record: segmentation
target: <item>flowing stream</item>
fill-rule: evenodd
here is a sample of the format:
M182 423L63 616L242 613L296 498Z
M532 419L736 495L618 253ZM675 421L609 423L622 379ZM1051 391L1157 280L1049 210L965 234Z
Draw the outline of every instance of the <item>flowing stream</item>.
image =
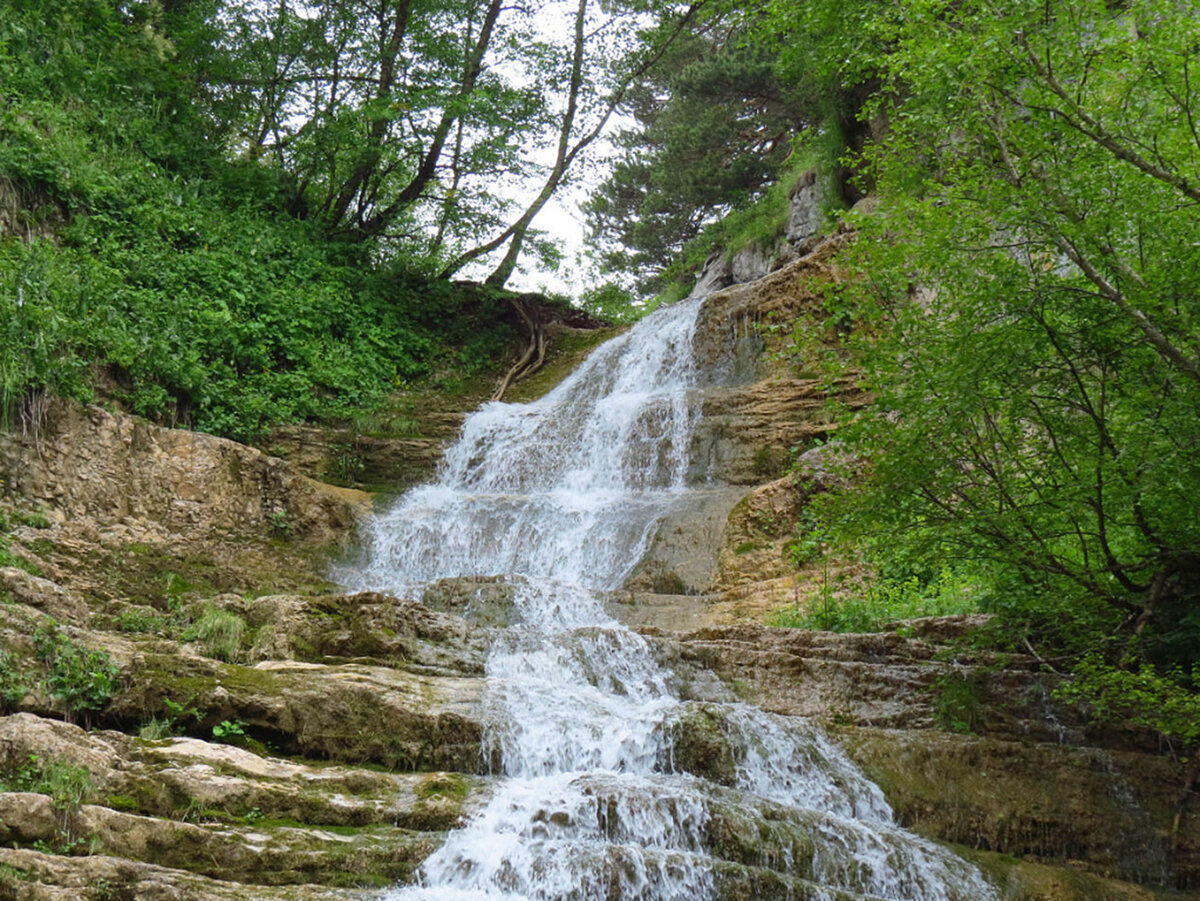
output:
M699 406L699 377L691 351L700 301L689 301L656 312L594 352L577 371L546 397L529 405L489 404L468 418L437 483L410 490L374 527L370 558L356 585L415 597L433 579L500 574L512 584L518 624L497 635L486 666L485 747L498 781L488 805L424 863L418 885L395 889L387 899L622 899L901 899L976 901L997 896L974 868L939 847L897 828L884 797L812 723L775 717L733 700L702 704L681 699L674 675L657 661L652 644L606 615L597 592L619 587L642 556L662 515L687 499L687 453ZM724 768L699 766L690 744L700 728Z

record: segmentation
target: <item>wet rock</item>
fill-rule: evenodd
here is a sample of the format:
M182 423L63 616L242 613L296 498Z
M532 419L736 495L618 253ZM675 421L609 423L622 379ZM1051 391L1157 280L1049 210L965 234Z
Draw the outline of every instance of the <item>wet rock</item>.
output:
M677 716L670 721L667 728L671 738L669 760L663 761L664 768L696 775L721 785L731 786L736 784L739 764L739 750L729 734L721 708L692 702L681 708Z
M1170 835L1183 781L1183 764L1164 756L1035 742L1002 741L985 737L863 728L841 728L837 736L848 754L883 788L901 823L921 835L1032 860L1058 863L1133 882L1194 888L1200 883L1200 824L1195 817L1184 817L1178 834ZM1060 870L1056 878L1067 898L1071 878ZM1030 897L1058 898L1056 894L1034 894ZM1119 893L1110 897L1135 897L1139 895ZM1099 893L1082 897L1109 897Z
M0 843L89 850L125 859L133 868L121 876L127 886L140 880L143 863L206 875L233 883L304 885L308 883L373 886L409 881L416 865L442 841L444 831L461 823L466 811L476 809L487 796L487 785L456 773L402 774L340 766L319 766L260 755L248 749L180 737L148 742L117 732L90 733L68 724L20 714L0 719L0 781L11 782L22 769L59 773L48 781L28 776L33 792L0 792ZM38 793L44 781L46 791L62 791L64 767L74 767L86 775L71 778L72 795ZM68 875L42 873L41 884L57 884ZM179 897L208 897L206 886ZM173 885L188 884L178 873L167 880ZM241 897L275 897L244 889Z
M804 504L804 496L791 477L784 477L752 489L728 516L720 541L718 564L719 577L714 588L722 591L741 585L786 577L794 573L796 566L789 552L789 544L795 540L797 527Z
M321 663L339 661L379 662L417 672L436 674L481 674L487 646L480 632L473 630L463 618L411 601L369 591L353 595L328 595L312 597L289 595L260 597L241 605L249 625L260 630L252 655L259 660L298 660Z
M704 595L690 594L680 595L650 592L616 591L604 595L604 608L606 613L627 627L639 631L654 633L667 632L689 632L711 624L710 607L711 597ZM659 582L656 587L670 587Z
M459 822L464 803L478 804L482 786L471 777L444 773L390 773L337 765L314 765L265 756L245 748L184 737L143 740L116 731L88 732L72 725L27 714L20 714L0 719L0 773L14 774L34 759L79 767L87 772L92 802L104 802L110 807L153 817L179 817L194 811L220 812L226 817L254 817L326 826L351 827L387 824L418 830L445 830Z
M704 594L712 591L717 579L718 561L716 551L720 548L722 534L731 511L745 494L745 489L737 486L688 491L683 504L668 512L660 521L649 549L626 583L625 588L635 591L669 595Z
M516 586L511 580L501 576L489 577L484 576L441 579L427 586L422 595L422 603L432 610L454 614L477 626L492 628L504 628L521 622L520 616L514 606Z
M935 725L935 686L939 677L960 667L986 666L995 659L983 652L956 651L900 633L841 634L743 624L730 626L713 626L677 637L677 653L683 662L711 669L747 700L770 712L890 728L927 729ZM1059 677L1039 672L1036 660L1010 655L979 684L980 730L997 737L1030 740L1083 739L1079 713L1053 701L1052 691Z

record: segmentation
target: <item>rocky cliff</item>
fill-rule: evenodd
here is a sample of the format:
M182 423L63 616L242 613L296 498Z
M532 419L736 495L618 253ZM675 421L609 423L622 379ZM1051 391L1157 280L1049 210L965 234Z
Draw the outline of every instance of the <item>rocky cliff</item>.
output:
M371 513L368 495L315 483L287 462L210 436L167 430L94 407L55 401L35 433L0 435L3 534L0 600L0 899L348 899L412 877L417 864L489 794L481 674L492 631L511 618L512 587L493 580L447 580L412 598L342 593L328 580L329 566L351 543L356 520ZM781 716L816 719L882 787L905 826L971 854L1012 899L1135 899L1200 889L1200 821L1184 790L1183 765L1147 734L1098 729L1052 696L1059 677L1031 658L984 652L971 643L982 618L909 622L881 635L842 635L763 627L764 611L800 596L821 574L797 571L785 550L809 498L832 478L815 451L804 479L779 478L784 460L832 432L825 404L831 392L849 406L868 400L851 380L831 386L798 377L772 358L772 323L813 305L818 281L842 278L830 261L837 237L756 281L717 292L705 304L697 349L716 377L693 448L694 478L711 484L696 508L671 517L626 589L612 594L610 609L641 628L673 671L690 713L675 725L679 767L721 783L736 759L736 733L710 703L731 693ZM790 898L797 888L763 849L793 827L762 811L764 831L733 809L717 812L709 839L728 897ZM96 703L71 678L68 662L103 652L115 673ZM961 732L944 731L948 691L957 686Z

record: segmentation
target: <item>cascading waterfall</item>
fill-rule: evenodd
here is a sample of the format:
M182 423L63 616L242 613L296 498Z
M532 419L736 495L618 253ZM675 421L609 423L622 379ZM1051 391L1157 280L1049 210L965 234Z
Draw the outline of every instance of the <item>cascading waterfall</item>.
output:
M371 559L355 586L410 595L432 580L453 576L502 575L512 582L519 624L497 635L487 663L486 744L501 777L487 806L424 863L419 885L394 890L389 899L701 899L731 896L830 899L870 898L972 901L996 896L972 866L897 827L881 794L812 723L776 718L740 703L707 704L703 713L717 718L737 766L722 786L676 765L680 725L697 712L696 703L681 700L648 642L607 616L595 592L619 587L645 552L657 520L685 496L688 447L699 404L692 346L699 301L661 309L601 348L551 394L530 405L489 404L468 418L437 483L412 490L374 527Z

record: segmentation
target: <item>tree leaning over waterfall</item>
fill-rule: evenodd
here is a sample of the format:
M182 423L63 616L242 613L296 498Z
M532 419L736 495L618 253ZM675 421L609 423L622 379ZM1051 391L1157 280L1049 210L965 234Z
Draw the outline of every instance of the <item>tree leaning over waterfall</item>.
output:
M887 135L863 160L882 188L881 215L866 221L853 257L866 275L853 305L837 311L859 318L858 350L877 403L847 432L872 461L869 483L840 517L851 533L865 538L883 567L911 573L951 563L973 574L990 609L1001 611L1028 639L1079 655L1150 661L1167 677L1189 686L1200 651L1200 418L1200 131L1196 57L1200 28L1193 4L1154 2L1127 5L1091 0L913 4L898 18L882 5L864 3L880 53L871 62L886 87L867 114L887 123Z

